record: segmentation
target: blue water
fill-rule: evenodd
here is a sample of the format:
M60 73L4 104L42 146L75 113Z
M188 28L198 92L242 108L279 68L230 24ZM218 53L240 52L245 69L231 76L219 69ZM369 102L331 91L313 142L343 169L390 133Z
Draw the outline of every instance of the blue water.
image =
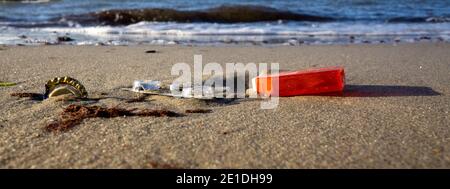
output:
M32 1L22 2L6 2L0 3L0 44L29 44L56 43L56 37L62 35L68 35L75 39L71 44L122 44L145 43L159 44L190 43L215 43L282 44L299 45L307 43L319 44L348 43L356 42L365 43L376 43L401 41L408 42L414 42L423 40L450 41L450 0L352 0L213 0L128 0L124 1L114 0L58 0L60 1L37 2ZM114 9L167 8L179 10L201 10L217 7L223 5L260 5L301 14L329 17L335 20L328 22L271 21L267 22L219 24L220 23L185 23L163 22L144 22L123 26L94 26L65 20L64 24L54 25L55 19L60 21L68 15L80 15Z

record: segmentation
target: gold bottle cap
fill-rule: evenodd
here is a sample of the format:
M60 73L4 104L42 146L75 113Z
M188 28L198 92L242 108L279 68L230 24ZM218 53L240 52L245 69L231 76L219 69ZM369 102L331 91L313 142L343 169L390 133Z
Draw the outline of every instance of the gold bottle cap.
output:
M80 98L85 98L89 95L88 94L85 88L78 80L68 77L59 77L55 78L52 78L54 79L48 81L45 86L45 98L48 98L66 94L72 94L77 97Z

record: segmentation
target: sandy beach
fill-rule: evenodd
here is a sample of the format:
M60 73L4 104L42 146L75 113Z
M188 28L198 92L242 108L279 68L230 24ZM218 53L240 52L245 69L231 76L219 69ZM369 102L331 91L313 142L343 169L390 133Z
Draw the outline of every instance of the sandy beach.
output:
M124 46L82 46L60 45L36 46L0 46L0 81L17 82L16 86L0 88L0 168L450 168L450 43L414 43L410 44L382 44L296 46L265 47L261 46L156 46L146 45ZM247 99L205 101L192 99L181 99L159 96L147 96L142 102L126 102L130 99L137 98L137 94L119 89L128 86L136 79L149 79L170 82L176 77L169 74L173 64L183 62L193 65L193 54L203 55L203 63L216 62L223 65L228 62L255 63L279 63L282 70L297 70L316 67L343 66L346 72L346 87L343 95L329 96L301 96L280 98L279 108L268 110L260 109L261 100ZM165 109L185 114L180 117L139 117L95 118L86 119L79 125L65 132L54 133L44 131L45 126L58 119L63 109L72 104L82 104L109 107ZM48 99L43 101L34 99L13 97L11 93L20 92L43 93L46 81L58 76L70 76L82 82L93 99L84 101L71 101ZM186 114L185 110L194 108L211 109L212 113ZM156 53L145 53L149 50L156 50Z

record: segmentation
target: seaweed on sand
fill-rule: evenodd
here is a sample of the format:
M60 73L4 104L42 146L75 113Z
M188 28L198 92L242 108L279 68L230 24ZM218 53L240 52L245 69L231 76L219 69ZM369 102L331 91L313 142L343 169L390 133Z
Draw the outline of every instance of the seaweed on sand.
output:
M61 114L61 119L46 126L45 129L46 131L51 132L66 131L81 123L84 119L91 118L110 118L128 116L135 116L146 117L150 116L157 117L177 117L182 115L175 112L166 110L159 110L143 109L139 110L135 109L126 109L114 107L112 108L107 108L96 106L72 105L68 105Z

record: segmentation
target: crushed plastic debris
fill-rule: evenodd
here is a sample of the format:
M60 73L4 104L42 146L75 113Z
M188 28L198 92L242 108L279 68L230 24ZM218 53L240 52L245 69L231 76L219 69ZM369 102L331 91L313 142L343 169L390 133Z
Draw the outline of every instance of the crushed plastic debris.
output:
M217 97L224 97L231 89L228 87L221 87L215 86L217 87L205 86L195 86L197 85L192 86L189 84L187 84L187 87L183 87L183 84L177 83L173 83L169 86L172 96L176 97L189 98L210 99Z
M230 89L229 87L220 87L202 86L182 87L182 85L176 83L171 85L170 84L170 89L172 96L176 97L189 98L207 99L211 99L217 97L224 97L225 95Z
M148 80L138 80L134 81L132 89L134 91L150 91L159 90L161 87L161 83L160 81Z
M138 80L134 82L132 88L122 88L122 90L130 91L143 94L156 95L168 96L182 98L211 99L220 96L224 96L229 89L229 87L220 87L198 86L184 87L180 84L175 83L168 86L164 85L159 81L149 80Z

